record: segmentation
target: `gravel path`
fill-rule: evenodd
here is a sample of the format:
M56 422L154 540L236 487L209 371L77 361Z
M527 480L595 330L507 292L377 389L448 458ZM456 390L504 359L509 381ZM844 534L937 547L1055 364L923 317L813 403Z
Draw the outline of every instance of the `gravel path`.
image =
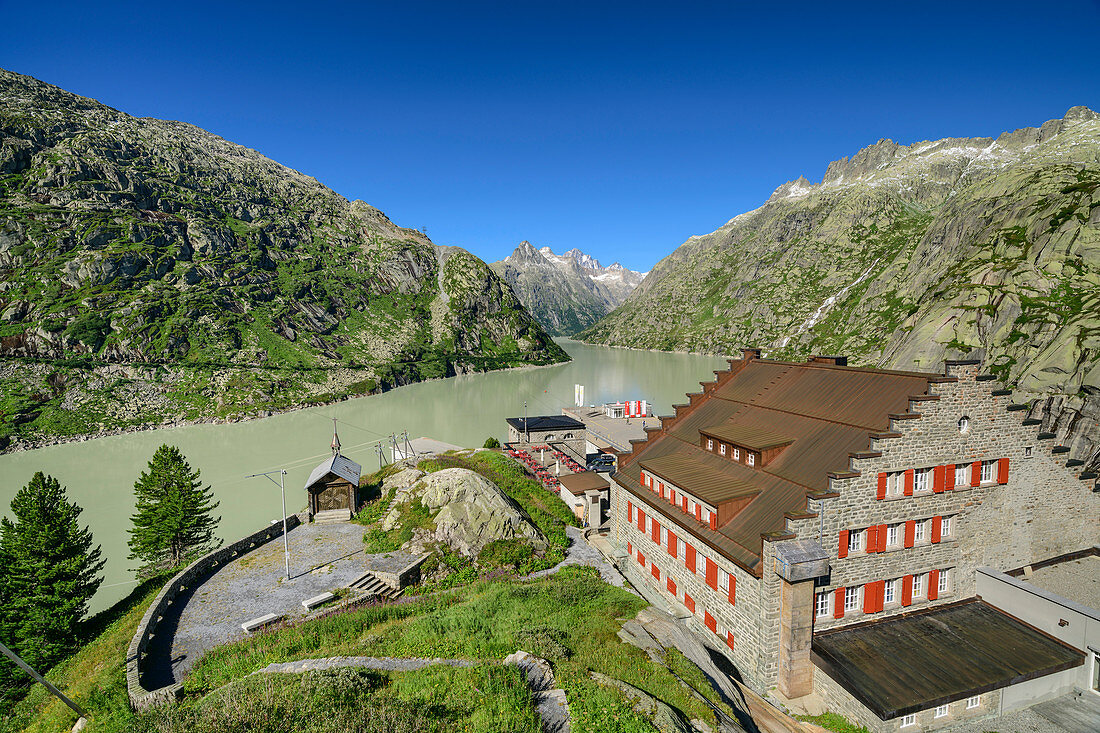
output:
M412 671L435 665L443 665L455 667L473 667L477 662L462 659L369 657L338 656L318 659L308 659L284 663L272 663L252 674L267 673L297 673L346 667L358 667L378 670L395 671Z
M567 566L574 565L584 565L597 568L602 579L608 583L622 588L624 584L624 578L614 566L607 562L600 551L588 543L584 536L583 529L567 525L566 532L570 540L570 544L566 551L565 559L553 567L529 574L527 579L535 579L545 577L555 573Z

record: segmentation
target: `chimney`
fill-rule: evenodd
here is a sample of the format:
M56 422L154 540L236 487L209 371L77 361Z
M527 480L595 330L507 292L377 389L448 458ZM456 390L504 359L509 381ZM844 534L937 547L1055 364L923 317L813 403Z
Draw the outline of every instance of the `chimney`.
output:
M813 355L809 361L809 363L814 363L829 364L839 366L847 366L847 356L831 355Z
M761 354L761 349L757 348L742 348L742 360L760 359Z

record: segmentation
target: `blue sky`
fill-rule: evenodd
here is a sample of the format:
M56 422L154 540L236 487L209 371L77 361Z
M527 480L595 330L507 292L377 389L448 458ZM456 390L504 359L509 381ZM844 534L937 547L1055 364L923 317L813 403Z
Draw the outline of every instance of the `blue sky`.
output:
M733 216L761 204L777 186L800 175L819 181L827 163L885 137L904 143L947 136L991 135L1058 117L1077 103L1100 109L1099 2L1053 3L622 3L574 2L332 3L4 3L0 25L0 64L140 116L186 120L313 176L350 199L364 199L404 226L426 229L436 243L463 246L489 261L505 256L522 238L561 251L576 246L604 260L646 270L691 235L712 231Z

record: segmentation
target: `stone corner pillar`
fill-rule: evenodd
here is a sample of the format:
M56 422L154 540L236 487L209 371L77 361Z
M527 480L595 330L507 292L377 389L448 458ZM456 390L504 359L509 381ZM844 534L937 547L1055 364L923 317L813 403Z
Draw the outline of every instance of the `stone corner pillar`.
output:
M813 692L813 667L810 656L813 630L815 578L827 576L829 570L828 555L818 542L810 540L789 540L776 543L774 572L779 576L780 612L779 627L779 650L777 686L781 694L788 699L797 699Z

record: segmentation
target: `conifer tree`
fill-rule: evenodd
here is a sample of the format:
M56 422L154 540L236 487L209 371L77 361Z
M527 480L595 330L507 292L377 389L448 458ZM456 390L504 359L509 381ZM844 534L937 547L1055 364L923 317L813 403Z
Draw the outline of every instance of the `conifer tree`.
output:
M163 569L175 567L216 547L219 543L212 534L221 518L211 515L220 503L214 501L210 486L203 488L199 480L200 472L192 469L177 447L162 445L155 453L148 466L135 483L136 511L132 516L129 542L130 558L142 561L141 575Z
M66 489L55 479L37 471L28 484L18 491L11 503L12 518L0 519L0 639L39 672L44 672L74 650L79 641L80 624L87 610L87 604L102 582L100 574L104 564L99 546L94 546L90 530L77 524L82 508L67 499ZM0 689L7 691L20 688L31 680L5 658L0 658Z

